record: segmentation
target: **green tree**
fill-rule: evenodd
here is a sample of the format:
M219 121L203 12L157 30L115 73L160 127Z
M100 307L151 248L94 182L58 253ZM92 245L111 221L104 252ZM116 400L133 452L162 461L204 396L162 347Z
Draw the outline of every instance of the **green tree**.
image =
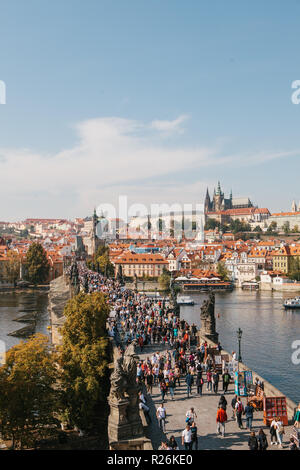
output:
M277 228L277 224L274 220L273 223L272 221L268 228L268 232L272 232L270 233L276 232Z
M29 234L28 229L23 229L25 230L21 230L20 235L20 237L25 238L27 238Z
M244 222L239 219L237 219L231 221L229 226L231 231L236 234L236 233L241 232L249 232L251 231L251 227L250 224Z
M297 225L296 224L293 228L292 232L297 233L299 232L299 226Z
M283 230L285 234L291 233L290 232L290 225L288 221L284 223L282 227Z
M299 257L292 257L290 262L289 277L294 280L299 281L300 281L300 261Z
M204 229L207 230L213 230L217 227L219 226L219 222L216 219L210 218L206 221Z
M106 324L110 309L106 297L103 293L96 292L91 294L80 293L69 301L64 310L66 320L61 330L62 338L62 343L59 362L62 369L62 407L70 418L72 424L76 425L82 429L91 429L106 408L107 397L109 390L108 366L109 358Z
M253 232L262 232L262 230L260 226L256 226L253 230Z
M99 247L101 248L97 250L96 259L97 265L99 268L100 273L106 276L107 277L113 277L114 273L114 267L110 260L109 255L109 248L107 247Z
M4 264L3 267L3 274L5 279L9 282L15 285L20 276L20 257L18 253L12 250L9 250L7 254L7 259Z
M36 285L37 284L46 282L48 278L50 266L48 261L46 252L40 243L34 241L30 246L27 252L25 260L26 274L25 276L28 281Z
M217 266L217 272L220 278L224 281L225 281L229 280L230 276L229 277L229 272L226 267L224 262L220 261Z
M160 275L158 279L159 285L161 290L167 293L170 292L170 285L171 273L165 268L164 267L161 275Z
M53 414L58 411L59 403L59 391L54 387L59 376L54 356L49 347L49 340L46 336L39 334L25 341L21 341L18 345L11 348L6 355L6 363L0 369L0 412L1 432L4 439L12 439L13 446L32 447L37 440L48 437L56 430L58 423Z

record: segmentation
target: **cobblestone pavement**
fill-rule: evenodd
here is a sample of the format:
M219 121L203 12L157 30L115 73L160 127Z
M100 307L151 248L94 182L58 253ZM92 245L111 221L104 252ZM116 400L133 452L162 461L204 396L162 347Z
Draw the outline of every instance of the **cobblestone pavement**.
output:
M234 387L231 383L229 389L225 395L227 402L227 409L228 421L226 425L225 437L223 438L216 433L216 416L219 399L222 393L222 380L219 393L217 395L206 390L206 383L203 384L203 396L197 395L196 385L192 386L192 395L187 399L186 389L184 378L182 378L180 387L176 386L174 401L172 400L170 395L166 395L165 406L167 415L166 424L166 432L164 435L159 428L156 416L156 409L161 403L161 394L158 386L154 386L152 396L146 394L147 404L150 408L151 423L148 428L148 435L147 437L151 439L154 449L158 448L162 440L174 435L178 444L180 449L184 449L181 443L181 434L185 426L185 416L187 411L193 406L197 415L196 423L198 428L198 450L248 450L248 440L250 433L248 429L239 429L236 422L232 417L231 401L234 395ZM268 450L280 450L277 445L271 445L269 429L263 423L263 413L254 411L253 430L257 434L260 428L263 428L267 436L269 445ZM144 360L151 355L154 351L161 350L161 347L157 347L147 346L139 357ZM292 427L286 427L283 444L283 448L287 449ZM242 401L245 407L246 401L245 397ZM242 425L246 426L245 418Z

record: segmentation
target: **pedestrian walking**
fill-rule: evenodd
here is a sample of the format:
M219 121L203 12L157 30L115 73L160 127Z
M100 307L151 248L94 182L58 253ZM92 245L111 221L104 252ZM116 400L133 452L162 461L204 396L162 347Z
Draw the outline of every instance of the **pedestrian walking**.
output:
M145 382L146 380L146 386L147 392L148 394L152 394L153 380L153 375L152 371L149 371L146 376Z
M220 407L221 406L226 412L227 406L227 401L224 395L221 395L218 406Z
M207 386L207 391L213 392L212 391L212 374L210 370L208 370L206 374Z
M232 419L236 419L236 413L235 408L237 401L237 395L235 395L231 402L232 410Z
M242 415L244 411L244 407L241 401L240 397L237 397L237 401L235 407L237 422L240 429L243 429L242 416Z
M300 427L300 404L299 402L294 418L294 425L298 430Z
M277 420L273 419L270 426L271 446L272 445L277 445L277 439L276 430L277 426L276 421Z
M160 388L162 400L163 403L165 400L165 396L167 392L167 387L166 383L164 379L162 379L160 383Z
M186 427L182 433L182 445L184 446L185 450L192 450L192 434L190 426L187 423Z
M219 378L219 374L216 369L212 375L213 390L216 395L218 392Z
M169 385L168 386L169 390L172 400L174 400L174 396L175 382L173 377L170 377L169 381Z
M217 434L221 434L224 439L225 436L225 424L227 420L227 416L226 412L222 406L219 406L217 413L216 419L217 427Z
M186 376L185 381L187 385L187 396L189 399L189 397L192 392L192 387L193 379L192 375L188 372Z
M244 411L246 419L246 426L251 432L252 427L253 417L254 409L250 402L246 406Z
M195 445L195 450L198 450L198 444L197 427L195 421L193 421L191 425L191 450L193 450L193 446Z
M197 417L197 415L193 407L191 407L190 410L189 410L186 412L186 416L187 424L191 425L191 424Z
M227 370L226 370L223 375L222 377L223 381L223 391L225 394L228 390L228 388L230 381L230 376Z
M156 415L157 417L159 426L162 432L165 432L166 430L166 410L163 403L157 409Z
M196 379L197 392L201 397L202 395L203 382L204 383L202 376L202 373L200 373L198 372Z
M276 430L277 442L280 448L284 447L283 446L283 437L285 433L285 432L284 428L283 423L279 417L277 417L276 420Z

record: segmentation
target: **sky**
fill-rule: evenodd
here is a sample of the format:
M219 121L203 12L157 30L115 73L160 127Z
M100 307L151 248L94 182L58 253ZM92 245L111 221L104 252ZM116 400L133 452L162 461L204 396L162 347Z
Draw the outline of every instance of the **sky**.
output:
M94 208L103 203L117 204L119 195L127 195L129 203L203 203L207 186L212 193L219 179L226 196L232 191L234 197L247 196L260 207L268 207L271 212L288 211L294 198L299 203L300 105L292 103L292 83L300 78L299 29L300 1L290 0L287 4L281 0L227 0L163 0L0 0L0 81L6 84L6 104L0 104L0 220L21 220L27 217L64 218L84 217L91 214Z

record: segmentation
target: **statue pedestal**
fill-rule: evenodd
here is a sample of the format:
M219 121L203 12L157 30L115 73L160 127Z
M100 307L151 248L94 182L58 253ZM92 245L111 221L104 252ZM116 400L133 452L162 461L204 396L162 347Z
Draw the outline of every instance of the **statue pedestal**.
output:
M199 334L199 336L205 337L206 338L212 342L217 344L218 343L218 339L219 335L217 332L211 333L208 332L204 330L200 329Z
M117 441L127 439L131 437L131 425L128 420L127 415L127 409L130 403L129 399L118 400L114 398L109 398L110 414L108 420L108 433L109 441Z
M114 442L131 439L143 436L143 427L141 419L139 413L139 409L137 405L132 406L132 400L126 398L121 400L118 400L114 398L109 398L110 412L108 423L108 436L110 442Z
M138 395L138 391L136 387L133 388L129 389L128 388L129 402L129 406L127 411L128 419L130 423L131 427L131 437L134 438L138 437L143 436L143 428L142 421L140 415L139 402Z

